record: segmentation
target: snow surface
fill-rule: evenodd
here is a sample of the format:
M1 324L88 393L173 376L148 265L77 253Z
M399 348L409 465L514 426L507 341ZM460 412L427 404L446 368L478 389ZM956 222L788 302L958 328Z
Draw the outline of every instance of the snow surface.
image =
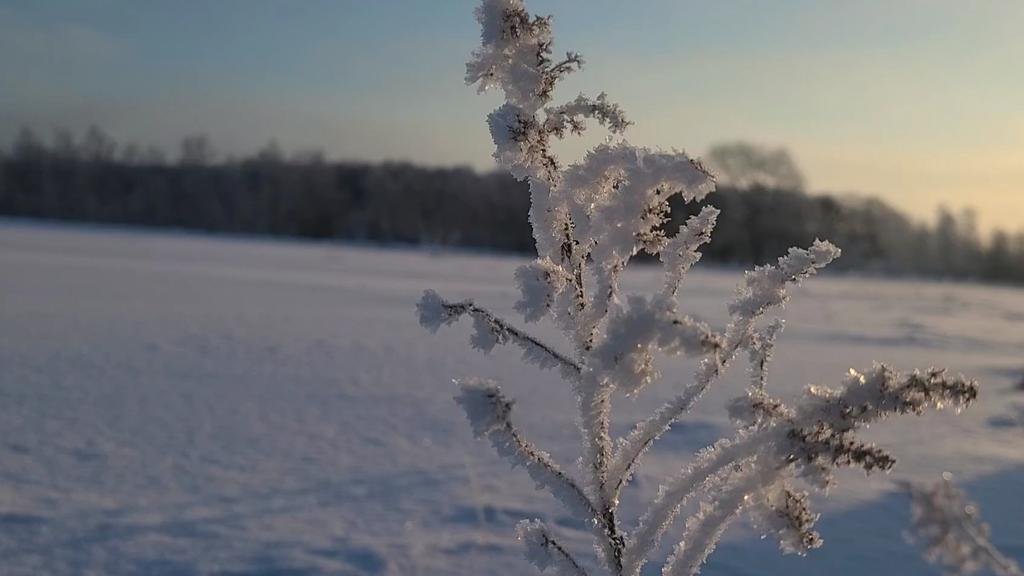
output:
M414 306L426 287L453 301L468 297L519 325L513 275L520 258L214 237L0 221L0 574L361 574L428 575L533 574L513 536L521 518L542 518L580 558L592 558L588 533L520 470L511 471L472 431L455 401L455 377L495 378L516 402L513 416L530 439L570 470L579 450L572 394L556 373L521 364L518 350L498 347L487 357L469 348L470 321L430 334L418 325ZM1018 425L1024 393L1012 390L1024 374L1024 291L935 282L902 282L832 276L811 279L794 291L770 372L769 390L789 399L808 383L837 385L851 366L866 371L876 359L902 369L942 365L982 380L982 399L967 412L890 420L867 434L901 459L894 473L865 479L861 473L844 473L829 500L813 495L826 545L805 558L780 556L772 542L736 529L711 558L704 574L937 574L901 536L909 524L909 500L892 486L895 479L933 480L950 470L993 528L993 541L1009 556L1024 561L1024 428ZM623 498L627 530L664 478L685 464L692 452L731 430L724 407L749 381L739 361L687 420L658 443ZM711 270L699 265L680 289L681 310L721 328L740 270ZM620 434L679 389L693 373L693 363L675 358L661 362L662 378L636 398L615 400L616 432ZM626 274L625 290L656 291L663 278L655 267ZM555 328L544 322L527 328L560 346Z

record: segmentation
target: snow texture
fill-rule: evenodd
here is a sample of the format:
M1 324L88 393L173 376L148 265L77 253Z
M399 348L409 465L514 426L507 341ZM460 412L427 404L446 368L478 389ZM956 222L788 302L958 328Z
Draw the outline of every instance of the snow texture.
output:
M13 576L101 574L422 576L532 573L514 533L521 519L540 519L589 574L597 574L590 526L577 522L528 476L473 437L451 379L479 375L502 383L503 394L516 399L511 421L567 471L572 473L580 439L572 423L577 400L559 372L523 364L516 346L498 346L486 357L465 346L474 329L466 317L429 339L410 310L425 286L512 317L516 292L508 282L528 258L446 253L0 221L0 573ZM1015 388L1022 374L1024 300L1019 290L956 284L825 276L791 289L786 326L774 350L768 392L792 407L806 383L881 359L903 370L941 359L952 371L983 376L986 387L970 410L879 422L862 435L901 458L889 475L837 472L841 487L824 500L811 489L811 508L821 513L815 529L827 543L804 557L779 555L776 543L745 526L743 513L711 555L704 572L743 575L937 574L901 536L910 525L908 496L892 480L932 483L943 471L952 471L992 527L991 542L1011 560L1024 561L1024 522L1022 429L989 423L1023 400ZM733 430L724 405L750 385L745 362L727 371L694 411L653 445L620 502L624 518L640 517L664 481L692 463L691 454ZM741 272L700 266L688 274L679 310L719 328L730 321L725 305ZM611 431L618 436L673 396L696 368L697 359L677 355L658 361L664 380L617 404ZM628 269L621 280L625 293L656 293L664 284L659 266ZM559 342L560 329L546 319L531 325L543 342ZM651 563L662 563L671 547L654 549Z

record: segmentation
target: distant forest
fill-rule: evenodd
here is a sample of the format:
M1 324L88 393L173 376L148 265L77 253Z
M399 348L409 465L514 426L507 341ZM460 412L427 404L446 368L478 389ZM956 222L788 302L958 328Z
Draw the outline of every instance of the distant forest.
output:
M101 129L92 128L80 137L62 129L45 141L24 128L7 150L0 150L0 215L61 220L380 243L452 246L520 253L532 252L533 244L527 219L529 196L527 186L502 173L479 173L467 168L426 168L403 163L376 164L328 161L319 153L284 154L274 142L249 158L219 158L205 136L186 137L173 161L158 149L119 144ZM1011 234L999 230L983 241L970 212L955 214L941 208L934 226L918 223L876 198L804 194L800 175L786 154L737 143L712 149L707 160L725 176L707 202L723 210L712 240L705 252L705 260L742 265L766 263L793 246L806 246L816 238L830 239L843 249L840 267L890 274L916 275L1024 284L1024 231ZM666 229L673 232L685 217L699 210L699 204L672 208L676 219Z

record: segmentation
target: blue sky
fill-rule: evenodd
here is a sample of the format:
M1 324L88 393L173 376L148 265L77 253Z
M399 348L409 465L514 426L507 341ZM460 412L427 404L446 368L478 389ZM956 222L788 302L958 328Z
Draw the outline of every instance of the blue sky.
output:
M562 96L607 91L637 122L629 138L638 143L701 152L715 142L741 140L789 147L815 189L875 193L926 218L938 204L977 207L983 226L1024 227L1024 2L913 0L889 2L786 1L691 2L662 0L547 0L528 3L535 12L555 14L556 50L578 49L589 61L584 71L566 84ZM248 153L274 137L287 149L321 148L331 157L490 166L490 146L482 118L499 101L496 94L480 96L462 84L463 63L478 39L470 0L301 0L141 1L119 0L0 0L0 141L7 142L20 125L30 125L45 135L58 125L80 130L97 123L122 140L156 143L171 151L183 135L205 131L225 153ZM567 155L577 154L594 139L563 147Z

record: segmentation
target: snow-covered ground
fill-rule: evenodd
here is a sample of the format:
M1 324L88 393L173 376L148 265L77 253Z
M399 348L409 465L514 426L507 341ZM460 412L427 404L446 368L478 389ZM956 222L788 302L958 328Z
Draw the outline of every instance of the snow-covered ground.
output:
M477 375L495 378L518 400L516 418L534 441L566 464L577 456L573 400L557 375L522 364L512 349L483 356L468 348L469 325L460 325L431 336L417 325L414 304L425 287L452 299L470 297L513 320L515 258L97 229L0 221L0 574L368 574L429 575L532 574L511 534L520 517L542 517L558 527L568 544L589 558L588 535L519 470L510 471L486 443L473 440L466 420L452 400L454 377ZM875 359L903 368L943 365L982 380L982 399L967 412L889 421L869 433L901 458L889 477L845 473L828 501L816 496L825 547L804 558L780 557L772 543L736 530L712 558L706 574L939 574L902 541L909 514L907 498L893 491L893 479L933 480L948 469L977 501L1005 553L1024 561L1024 430L1015 421L1024 396L1012 388L1024 375L1024 291L954 284L827 277L813 279L793 294L772 372L772 390L789 397L807 383L837 384L848 367L868 368ZM730 430L722 404L743 389L745 374L740 363L653 452L623 506L635 514L664 477L685 463L691 452ZM681 296L684 309L719 325L739 271L705 270L689 276ZM616 400L617 431L645 415L691 377L692 364L675 360L662 364L663 381L636 400ZM658 282L656 270L640 270L627 277L627 287L640 289ZM551 342L560 341L551 325L535 328Z

